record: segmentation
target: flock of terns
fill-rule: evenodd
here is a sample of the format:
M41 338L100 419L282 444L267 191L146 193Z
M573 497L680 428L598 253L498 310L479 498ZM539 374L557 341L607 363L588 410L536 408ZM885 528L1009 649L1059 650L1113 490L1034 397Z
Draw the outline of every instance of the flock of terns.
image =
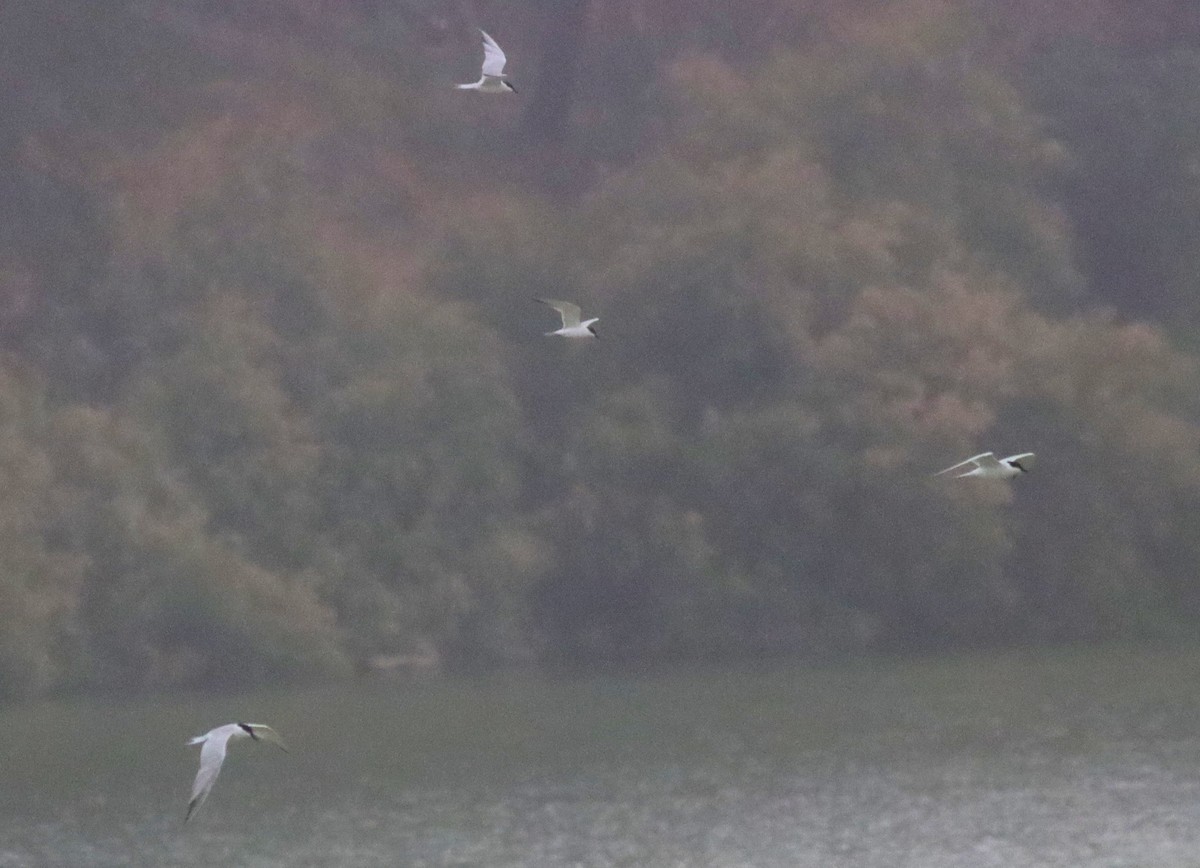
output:
M288 752L282 739L269 725L237 722L224 725L189 740L188 745L201 745L200 764L193 786L185 818L185 824L207 798L215 783L224 761L229 742L246 738L259 742L271 743ZM1035 455L1029 451L997 460L993 452L986 452L967 459L934 474L938 476L960 470L953 478L1011 479L1026 473L1033 467ZM472 83L457 84L457 89L493 93L516 92L503 71L506 61L505 54L493 38L480 29L483 41L484 57L480 79ZM569 338L598 338L594 325L599 318L582 319L582 311L578 305L564 300L534 299L554 309L561 319L561 328L544 334Z

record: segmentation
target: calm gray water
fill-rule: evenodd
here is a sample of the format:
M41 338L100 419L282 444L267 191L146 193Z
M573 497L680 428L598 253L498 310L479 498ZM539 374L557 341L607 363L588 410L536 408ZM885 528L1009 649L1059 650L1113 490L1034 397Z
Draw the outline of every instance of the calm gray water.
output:
M420 682L368 681L332 688L222 695L186 695L126 702L86 700L0 708L0 866L805 866L871 868L995 866L1199 866L1200 858L1200 652L1107 649L748 671L729 670L575 679L516 677ZM181 819L198 755L185 738L234 719L271 723L289 740L292 753L244 742L236 744L209 802L185 828Z

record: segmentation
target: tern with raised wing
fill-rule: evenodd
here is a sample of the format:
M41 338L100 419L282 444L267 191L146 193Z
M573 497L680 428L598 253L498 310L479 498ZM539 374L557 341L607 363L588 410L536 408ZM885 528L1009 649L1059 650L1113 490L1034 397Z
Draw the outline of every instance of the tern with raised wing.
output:
M505 80L507 77L503 70L506 63L506 56L494 39L481 29L480 31L483 41L484 57L480 79L476 82L459 84L455 87L461 90L473 90L485 93L496 93L517 92L515 87Z
M969 466L973 468L957 474L954 478L972 477L998 479L1010 479L1028 472L1034 465L1035 453L1023 453L999 459L990 451L965 460L934 474L936 476L948 473Z
M214 785L225 759L227 746L230 741L245 738L272 743L287 752L287 748L278 734L270 727L262 724L244 723L239 722L220 726L203 735L190 739L187 745L201 745L199 770L195 779L185 818L185 823L204 802Z
M600 318L592 318L581 321L581 308L573 303L559 300L539 298L535 300L552 308L558 312L561 319L562 327L557 330L545 333L549 336L559 336L571 338L599 338L592 325Z

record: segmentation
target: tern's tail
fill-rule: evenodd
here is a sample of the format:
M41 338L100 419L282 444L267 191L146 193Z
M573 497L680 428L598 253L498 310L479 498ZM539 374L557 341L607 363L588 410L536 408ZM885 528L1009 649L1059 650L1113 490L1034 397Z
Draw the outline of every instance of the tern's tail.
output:
M192 737L187 743L188 746L194 746L192 745L202 744L206 740L207 736L203 736Z

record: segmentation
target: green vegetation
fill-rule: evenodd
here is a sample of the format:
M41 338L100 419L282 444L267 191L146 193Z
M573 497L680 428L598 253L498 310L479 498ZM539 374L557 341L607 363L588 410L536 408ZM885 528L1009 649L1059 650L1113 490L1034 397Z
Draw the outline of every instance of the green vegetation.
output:
M1181 42L1168 5L1079 21L960 0L771 1L740 17L702 0L669 4L677 17L659 20L656 4L602 0L492 9L522 97L490 100L449 88L479 61L472 21L438 18L420 2L328 6L273 0L244 15L240 3L40 1L2 7L0 97L0 695L334 676L405 654L466 668L536 662L547 666L1191 635L1200 619L1200 393L1196 393L1200 308L1192 284L1200 254L1200 51ZM928 473L983 449L1039 452L1037 474L1013 485L946 484ZM601 340L584 346L542 339L549 317L530 297L574 298L600 318Z

